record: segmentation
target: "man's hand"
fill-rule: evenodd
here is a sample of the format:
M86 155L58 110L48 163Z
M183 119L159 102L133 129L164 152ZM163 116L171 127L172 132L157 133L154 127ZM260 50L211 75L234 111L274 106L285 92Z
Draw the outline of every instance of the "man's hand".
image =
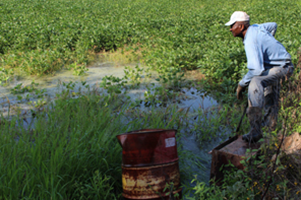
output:
M242 92L246 89L238 84L238 86L236 90L237 95L237 99L240 100L244 99L243 98Z

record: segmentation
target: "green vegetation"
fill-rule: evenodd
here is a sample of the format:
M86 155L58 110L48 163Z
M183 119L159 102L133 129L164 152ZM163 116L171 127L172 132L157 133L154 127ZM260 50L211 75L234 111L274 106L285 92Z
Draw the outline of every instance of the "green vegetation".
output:
M17 95L18 100L33 105L33 109L29 111L32 117L25 126L20 126L27 120L20 107L14 116L10 112L7 118L1 117L0 126L0 199L121 199L121 149L115 137L119 133L145 128L172 128L178 130L178 142L186 134L195 134L197 140L201 143L217 138L224 138L232 135L241 116L243 106L235 100L234 88L241 77L246 71L246 59L241 39L233 38L225 24L235 10L245 10L251 17L251 23L278 22L277 38L287 49L292 56L294 65L297 63L297 50L301 45L301 33L300 0L252 0L247 2L230 0L226 2L217 0L127 0L80 0L32 0L28 1L14 0L1 0L0 5L0 85L7 85L15 74L38 76L53 74L62 68L73 70L75 75L84 75L88 65L98 57L123 64L142 63L134 68L125 67L125 77L106 76L96 88L91 88L83 82L83 86L89 92L74 92L75 83L62 83L65 90L56 95L55 100L49 101L43 89L37 89L38 85L34 81L29 85L20 84L11 89L11 93ZM274 162L269 159L279 148L277 141L261 147L266 156L245 160L246 173L234 171L229 173L222 187L210 186L199 179L194 179L195 187L191 187L184 181L185 190L183 196L192 199L259 199L266 190L268 195L280 198L299 199L301 194L301 176L300 167L294 163L290 157L281 156ZM289 95L283 94L281 114L277 131L266 134L271 141L275 139L278 133L288 135L295 131L300 132L300 66L296 68L292 84L284 86L284 91L290 91ZM188 109L180 109L167 103L175 101L182 95L179 91L184 87L193 87L211 94L219 101L225 104L205 110L200 109L193 112ZM142 77L151 75L149 68L157 73L156 79L162 86L147 85L145 93L145 106L150 108L139 109L140 100L132 101L126 95L127 90L139 87ZM184 161L186 159L203 169L201 160L190 154L179 144L178 148L181 164L181 180L193 180L193 173ZM206 79L202 81L186 81L185 72L192 70L205 74ZM249 125L243 125L241 132L247 132ZM105 93L98 92L99 86L104 89ZM205 176L199 172L198 177Z
M0 190L0 199L111 199L116 199L120 193L120 171L121 153L120 148L116 143L113 133L125 131L126 127L120 130L118 126L113 126L120 123L120 116L112 114L115 111L103 105L103 101L99 102L100 98L93 98L86 96L80 98L56 101L56 104L48 107L49 110L40 113L36 118L34 129L26 129L15 125L22 122L22 118L14 118L10 121L2 120L1 131L1 149L2 155L0 159L1 183ZM114 124L109 122L114 120Z
M263 1L259 0L246 2L229 1L225 3L217 0L211 1L207 0L203 1L194 0L186 1L167 0L163 1L159 0L151 1L139 0L125 1L121 0L113 1L68 1L62 0L46 1L34 0L25 2L18 0L5 0L1 2L0 15L0 48L2 69L18 69L31 75L40 75L54 72L64 67L74 69L77 74L81 74L94 53L122 48L126 51L131 50L135 53L139 52L141 60L147 65L158 71L164 77L184 70L199 69L217 85L224 80L230 85L236 82L246 70L243 46L239 39L234 39L224 25L234 10L243 10L249 13L252 23L259 23L274 21L279 25L276 37L286 47L293 57L293 61L296 62L296 50L301 45L300 36L301 25L299 14L300 6L297 0L288 1L276 0Z

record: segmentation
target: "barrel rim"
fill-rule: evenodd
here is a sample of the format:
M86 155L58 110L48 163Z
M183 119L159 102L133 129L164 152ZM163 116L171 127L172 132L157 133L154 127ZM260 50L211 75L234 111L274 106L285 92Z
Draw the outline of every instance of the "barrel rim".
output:
M177 130L175 129L138 129L140 130L136 130L120 134L116 135L119 136L126 135L137 134L141 133L142 134L153 133L157 133L165 131L175 131L175 135L177 132ZM145 131L146 130L148 131Z

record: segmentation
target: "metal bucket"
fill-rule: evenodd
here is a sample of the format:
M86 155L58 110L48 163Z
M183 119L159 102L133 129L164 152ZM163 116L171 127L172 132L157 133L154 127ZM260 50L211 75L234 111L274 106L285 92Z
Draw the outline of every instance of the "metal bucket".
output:
M177 148L175 136L176 134L176 130L153 129L143 129L122 134L117 136L118 139L123 149L122 154L122 173L123 197L127 199L157 199L159 200L164 199L168 200L172 196L178 193L179 199L181 195L179 166L178 161ZM163 191L167 186L167 190ZM172 194L169 193L171 189Z

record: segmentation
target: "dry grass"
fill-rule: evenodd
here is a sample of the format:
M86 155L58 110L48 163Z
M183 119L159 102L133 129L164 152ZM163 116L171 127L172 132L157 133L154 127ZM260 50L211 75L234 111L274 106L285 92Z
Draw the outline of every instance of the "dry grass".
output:
M141 48L139 44L137 44L131 47L127 46L115 50L107 51L104 50L98 53L94 54L94 56L98 56L97 57L105 62L113 62L118 66L123 66L129 64L143 63L142 55L144 50L145 49ZM93 55L93 53L90 54Z
M203 80L207 77L198 70L190 70L192 71L187 71L185 74L185 78L187 78L198 81L199 81Z

